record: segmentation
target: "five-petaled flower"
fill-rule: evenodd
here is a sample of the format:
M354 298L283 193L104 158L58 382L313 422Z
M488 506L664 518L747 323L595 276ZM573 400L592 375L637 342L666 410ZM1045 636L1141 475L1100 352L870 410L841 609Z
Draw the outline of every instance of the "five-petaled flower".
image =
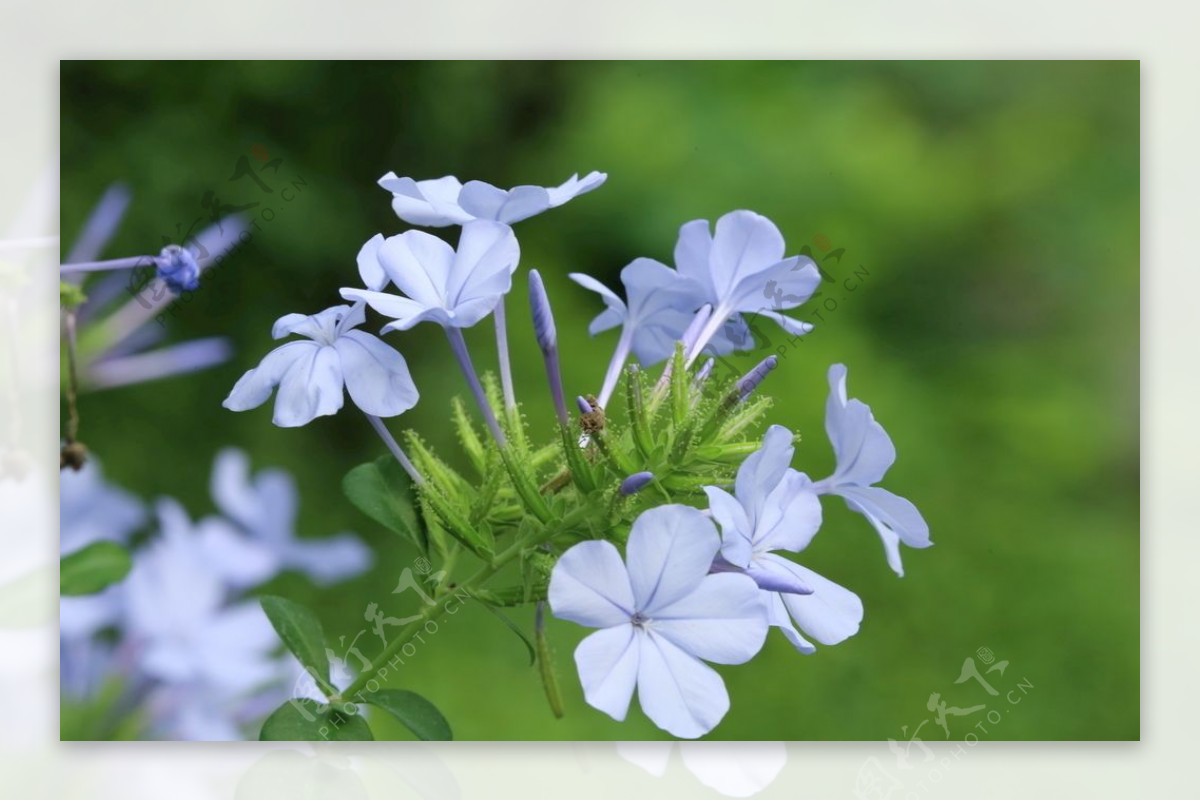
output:
M383 240L377 247L377 258L384 274L404 295L385 293L374 288L382 286L380 276L369 269L362 275L369 289L343 288L340 293L348 300L364 301L377 311L393 319L382 331L406 330L423 321L435 322L445 328L466 328L474 325L490 313L510 288L520 255L518 243L510 227L499 222L477 221L464 224L457 250L438 237L419 231L409 231Z
M230 410L242 411L257 407L266 401L274 388L278 387L272 422L281 427L303 426L318 416L335 414L343 405L343 386L349 392L352 400L364 413L378 417L396 416L414 407L420 397L403 356L376 337L354 328L366 320L363 305L332 307L314 315L291 314L283 316L274 324L272 335L277 340L294 333L307 337L306 341L291 341L270 352L257 367L246 372L222 404Z
M575 197L599 187L607 178L606 174L594 171L581 178L575 175L557 187L523 185L504 190L482 181L469 181L464 185L454 176L418 181L389 172L378 180L379 185L393 194L393 208L398 217L411 224L425 226L463 225L474 220L488 220L511 224L564 204Z
M814 488L818 494L840 495L851 509L864 515L877 530L883 542L888 565L899 575L903 576L899 542L915 548L925 548L932 545L927 524L918 510L910 501L874 485L882 479L897 457L895 448L888 434L874 418L869 406L856 399L847 399L846 381L847 367L837 363L828 370L830 392L827 402L825 426L836 456L836 470L830 477L816 483Z
M833 645L857 633L864 612L859 596L773 551L801 552L808 546L821 524L821 507L808 477L790 467L794 450L792 432L775 424L768 429L760 449L745 459L737 473L734 496L716 486L705 487L713 517L722 528L723 541L717 569L740 569L755 579L767 599L769 624L779 627L788 639L801 653L813 653L815 648L796 627L823 645Z
M722 664L741 664L759 652L767 633L766 610L756 584L748 577L731 573L708 574L721 542L713 523L698 509L680 505L664 505L642 513L634 522L623 562L614 544L604 541L588 541L571 547L553 568L548 597L554 615L599 630L583 639L574 656L587 703L618 720L624 720L636 687L642 709L655 724L679 738L695 738L710 732L729 710L729 699L722 677L701 660Z

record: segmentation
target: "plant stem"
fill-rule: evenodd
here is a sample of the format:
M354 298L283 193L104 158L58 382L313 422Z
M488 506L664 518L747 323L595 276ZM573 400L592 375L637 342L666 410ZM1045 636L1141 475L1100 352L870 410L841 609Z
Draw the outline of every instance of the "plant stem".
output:
M90 272L129 269L153 264L153 258L149 256L138 256L100 261L69 263L60 265L60 272L65 274L79 272Z
M606 408L614 391L631 349L633 328L627 324L623 328L607 370L603 385L597 399L600 406Z
M367 419L393 455L415 484L420 485L424 484L424 479L401 447L391 434L384 423L379 417L364 413Z
M505 406L509 410L514 410L516 406L515 394L511 369L506 326L505 297L502 296L493 313L494 317L500 375Z
M473 366L466 342L461 330L455 327L445 327L445 332L458 363L492 434L498 445L503 449L507 447L507 440L497 420Z

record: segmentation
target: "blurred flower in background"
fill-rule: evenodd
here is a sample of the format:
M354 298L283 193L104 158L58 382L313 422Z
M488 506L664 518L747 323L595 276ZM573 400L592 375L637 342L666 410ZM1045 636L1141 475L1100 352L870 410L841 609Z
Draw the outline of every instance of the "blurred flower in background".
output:
M179 502L166 497L156 501L152 518L139 498L105 480L99 464L91 462L77 472L64 471L61 485L62 551L65 556L102 539L129 545L134 564L126 579L93 596L63 597L60 609L60 646L64 715L63 739L95 739L134 735L183 740L241 740L253 733L253 725L287 697L302 672L293 657L280 651L278 639L258 603L251 598L255 588L290 569L325 584L359 575L371 566L371 554L355 536L346 532L327 539L299 539L294 528L298 504L292 476L271 468L251 477L246 454L229 448L218 455L212 478L213 497L222 514L193 521ZM151 522L148 535L136 535Z

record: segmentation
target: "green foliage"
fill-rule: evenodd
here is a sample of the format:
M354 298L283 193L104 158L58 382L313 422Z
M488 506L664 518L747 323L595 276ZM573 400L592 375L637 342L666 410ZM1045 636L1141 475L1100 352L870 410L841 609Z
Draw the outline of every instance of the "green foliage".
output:
M393 456L387 455L372 462L358 466L346 474L343 480L343 490L348 499L359 509L374 520L411 543L423 552L428 553L428 540L415 514L409 486L410 480Z
M61 559L60 566L60 593L65 596L77 596L97 593L109 586L122 580L128 573L131 567L131 559L127 550L116 543L104 541L91 544Z
M276 709L264 722L259 737L263 741L365 741L375 739L366 721L361 717L309 699L291 699Z
M366 693L363 697L366 702L385 711L401 723L421 740L453 740L451 727L439 710L425 698L411 691L395 689L382 689L372 693Z
M322 690L330 695L335 690L330 683L329 664L324 635L320 622L311 611L299 604L280 597L267 595L260 598L262 608L286 647L293 654Z

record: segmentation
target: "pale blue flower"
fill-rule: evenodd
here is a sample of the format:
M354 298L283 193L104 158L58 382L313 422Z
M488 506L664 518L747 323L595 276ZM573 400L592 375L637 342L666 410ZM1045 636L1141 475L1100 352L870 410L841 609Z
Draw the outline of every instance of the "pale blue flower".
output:
M581 286L598 294L607 308L591 321L588 331L594 335L618 326L622 330L597 400L603 406L608 403L630 351L644 367L653 365L669 357L696 317L696 312L703 304L698 299L702 288L695 281L682 277L672 269L652 259L639 257L622 269L621 276L627 300L623 299L599 281L585 274L573 273L568 276ZM735 347L723 328L713 336L709 344L710 352L720 355L732 352ZM741 341L751 341L747 330ZM742 336L737 330L729 329L737 337Z
M846 387L847 367L836 363L828 371L830 392L827 403L825 426L836 457L836 468L833 475L815 484L816 493L840 495L852 510L863 514L875 528L882 539L888 564L900 576L904 575L899 546L901 542L913 548L925 548L932 545L927 524L915 506L909 501L875 485L881 480L897 458L895 448L887 433L875 419L869 407L857 399L848 399Z
M240 529L244 536L237 539L222 536L221 543L229 557L220 561L226 564L254 564L256 569L248 575L244 574L236 583L242 586L252 586L272 577L283 570L296 570L323 584L340 581L359 574L371 567L372 553L354 534L344 533L321 539L297 538L295 530L299 501L296 485L291 475L281 469L265 469L251 477L248 456L239 449L223 449L217 456L211 481L211 492L219 510Z
M279 642L270 624L255 600L228 603L229 586L216 569L207 538L194 527L183 510L175 501L163 500L158 503L160 534L139 552L125 583L125 634L141 655L137 666L148 676L168 684L203 685L233 694L247 693L265 683L280 678L280 664L273 653Z
M806 334L813 326L782 315L780 311L794 308L807 300L819 284L820 276L813 261L803 256L784 257L785 245L779 229L767 218L746 209L725 214L717 221L714 234L707 220L694 220L681 227L674 254L677 272L702 287L695 305L708 302L713 308L712 318L689 355L689 363L701 354L712 338L732 318L739 323L741 314L755 314L774 321L792 335ZM753 345L752 341L739 340L735 343L743 350Z
M278 386L272 422L279 426L290 427L305 425L316 417L335 413L343 406L343 386L361 411L376 417L396 416L412 408L418 401L419 395L403 356L378 338L354 328L366 320L362 303L351 306L336 306L314 315L288 314L274 324L272 335L276 340L296 333L309 339L289 342L270 352L257 367L245 373L222 404L230 410L242 411L257 407L266 401Z
M737 473L734 496L717 487L705 487L713 517L722 529L721 557L731 566L746 571L763 589L771 625L778 627L801 653L813 653L814 647L801 633L829 646L856 634L864 611L858 596L774 551L800 552L806 548L821 526L821 507L808 477L790 467L794 449L792 432L775 424L765 434L762 447L744 460ZM716 570L729 569L718 562Z
M555 188L523 185L505 191L482 181L470 181L464 185L454 176L418 181L389 172L378 180L379 185L393 194L393 209L401 219L414 225L429 226L463 225L474 220L487 220L510 224L523 220L560 205L603 184L607 177L604 173L592 172L580 179L577 174Z
M340 293L348 300L364 301L378 312L394 319L382 331L406 330L421 322L430 321L447 328L473 326L491 312L511 287L512 276L519 262L520 250L512 229L503 223L480 221L464 225L457 250L441 239L424 232L410 231L386 239L377 248L377 258L386 276L404 296L369 289L343 288Z
M708 574L721 541L711 521L697 509L679 505L664 505L643 513L634 521L623 563L615 545L605 541L589 541L573 546L555 563L547 596L555 616L600 630L586 637L576 649L575 660L587 702L619 721L625 719L635 688L643 711L657 726L680 738L695 738L712 731L729 709L729 699L722 677L701 660L722 664L741 664L759 652L767 633L766 610L755 583L737 574Z

